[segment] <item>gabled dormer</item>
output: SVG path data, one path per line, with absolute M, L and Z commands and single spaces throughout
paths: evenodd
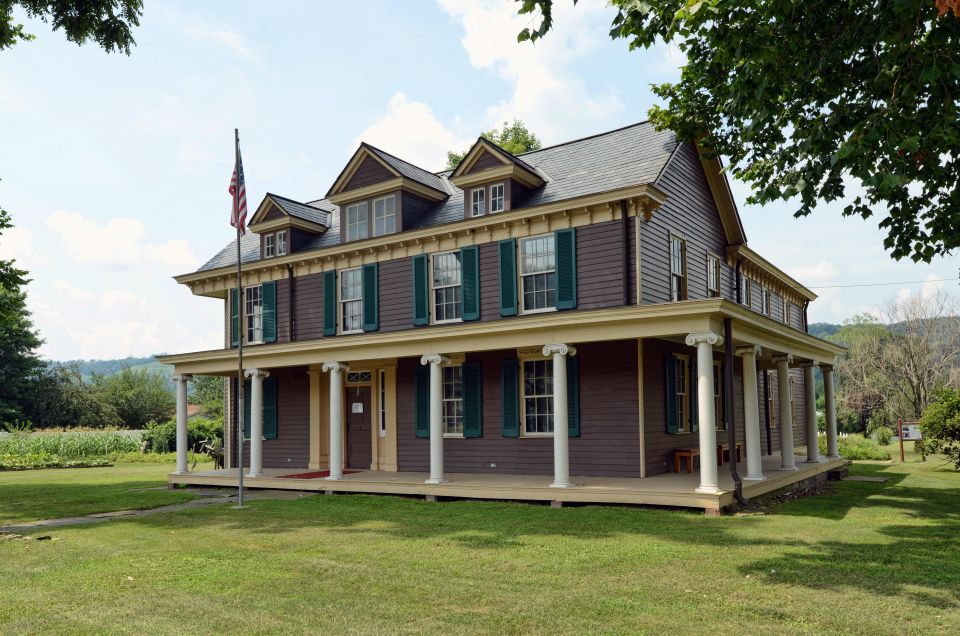
M 280 257 L 299 251 L 315 237 L 325 232 L 330 226 L 330 211 L 273 194 L 267 193 L 251 220 L 249 229 L 260 236 L 260 258 L 265 259 Z
M 435 204 L 448 198 L 450 194 L 442 178 L 363 142 L 329 190 L 326 199 L 340 208 L 341 243 L 400 232 L 414 224 L 424 212 Z
M 450 181 L 464 191 L 464 218 L 470 218 L 507 211 L 514 208 L 531 191 L 542 187 L 545 183 L 545 179 L 536 169 L 517 157 L 483 137 L 479 137 L 450 176 Z

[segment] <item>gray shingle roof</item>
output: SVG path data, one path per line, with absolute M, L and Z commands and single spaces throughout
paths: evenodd
M 304 204 L 276 194 L 268 193 L 282 210 L 291 216 L 323 225 L 329 226 L 329 217 L 331 211 L 320 209 L 309 204 Z
M 651 123 L 643 122 L 627 127 L 519 155 L 520 159 L 546 177 L 545 186 L 531 192 L 517 207 L 525 207 L 563 200 L 643 184 L 653 184 L 666 164 L 677 144 L 674 134 L 668 131 L 656 131 Z M 431 178 L 436 185 L 428 186 L 451 194 L 426 212 L 410 230 L 440 225 L 463 220 L 463 191 L 448 182 L 450 170 L 432 174 L 370 146 L 379 156 L 404 175 L 428 185 L 423 179 Z M 330 228 L 300 249 L 307 250 L 336 246 L 340 239 L 338 207 L 324 199 L 309 202 L 309 206 L 329 213 Z M 235 241 L 197 271 L 203 271 L 231 265 L 236 262 Z M 241 244 L 244 263 L 259 259 L 259 243 L 255 235 L 248 234 Z

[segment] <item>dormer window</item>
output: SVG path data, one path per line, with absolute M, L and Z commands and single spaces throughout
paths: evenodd
M 379 236 L 396 233 L 396 215 L 395 194 L 373 200 L 374 214 L 374 236 Z
M 502 183 L 491 186 L 491 197 L 490 195 L 491 202 L 490 209 L 491 213 L 502 212 L 505 208 L 504 185 Z
M 471 215 L 475 217 L 483 215 L 486 211 L 485 200 L 485 188 L 478 188 L 471 191 Z
M 347 206 L 347 240 L 350 241 L 368 238 L 369 233 L 369 222 L 368 203 L 365 201 Z
M 276 252 L 277 256 L 283 256 L 287 254 L 287 234 L 286 230 L 281 230 L 276 233 Z
M 264 257 L 267 258 L 275 256 L 275 240 L 273 234 L 267 234 L 264 238 Z

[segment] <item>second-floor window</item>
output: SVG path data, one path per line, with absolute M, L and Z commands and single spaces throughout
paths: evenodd
M 720 297 L 720 258 L 711 254 L 707 254 L 707 297 L 716 298 Z
M 342 333 L 360 332 L 363 328 L 363 313 L 364 305 L 362 289 L 363 285 L 362 268 L 357 268 L 340 271 L 340 290 L 341 324 Z
M 553 234 L 523 239 L 520 243 L 520 270 L 522 311 L 526 313 L 554 309 L 556 305 L 557 284 L 555 248 L 555 238 Z
M 461 277 L 462 273 L 460 257 L 460 251 L 435 254 L 432 258 L 432 271 L 433 313 L 435 322 L 444 322 L 458 320 L 462 317 L 462 296 Z
M 275 256 L 275 238 L 273 234 L 267 234 L 264 238 L 264 257 L 267 258 Z
M 350 241 L 367 238 L 369 233 L 369 214 L 367 202 L 353 204 L 348 206 L 346 218 L 347 224 L 347 240 Z
M 741 275 L 740 280 L 740 303 L 748 307 L 750 306 L 749 288 L 750 288 L 749 281 L 746 277 Z
M 463 406 L 463 383 L 462 366 L 447 366 L 442 368 L 443 374 L 443 393 L 442 397 L 443 403 L 443 413 L 444 435 L 451 436 L 463 436 L 464 413 Z
M 771 313 L 771 297 L 770 290 L 765 287 L 761 287 L 761 310 L 763 314 L 769 316 Z
M 498 184 L 491 186 L 490 203 L 490 208 L 491 214 L 505 210 L 504 184 Z
M 258 286 L 247 287 L 244 291 L 246 319 L 246 338 L 248 343 L 259 343 L 263 341 L 263 303 L 262 286 Z
M 486 213 L 485 198 L 485 188 L 479 188 L 471 191 L 471 216 L 480 216 Z
M 284 229 L 276 233 L 276 252 L 277 256 L 283 256 L 287 254 L 287 233 Z
M 686 246 L 684 240 L 675 236 L 671 236 L 670 243 L 670 265 L 671 301 L 687 300 L 686 259 Z
M 396 232 L 395 194 L 377 199 L 373 201 L 374 212 L 374 236 L 379 236 Z

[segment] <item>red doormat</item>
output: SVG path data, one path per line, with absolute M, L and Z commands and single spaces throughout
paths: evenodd
M 317 471 L 279 476 L 282 478 L 301 479 L 312 479 L 328 477 L 330 473 L 327 469 L 323 471 Z M 343 474 L 349 474 L 359 472 L 354 470 L 343 470 Z

